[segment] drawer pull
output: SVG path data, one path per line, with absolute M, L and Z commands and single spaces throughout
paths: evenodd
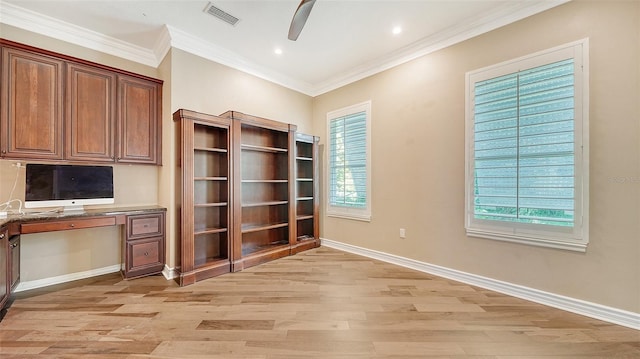
M 146 252 L 144 254 L 145 257 L 149 256 L 149 254 L 150 253 Z
M 4 234 L 0 234 L 0 240 L 5 238 L 5 234 L 3 233 Z
M 18 245 L 18 243 L 15 243 L 11 244 L 10 248 L 16 248 Z
M 70 227 L 73 227 L 71 228 L 75 227 L 75 224 L 72 223 L 71 225 L 70 223 Z

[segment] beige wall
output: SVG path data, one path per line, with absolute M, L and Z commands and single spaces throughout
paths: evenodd
M 217 115 L 229 110 L 233 110 L 274 120 L 298 125 L 298 131 L 309 132 L 312 128 L 312 117 L 311 112 L 312 98 L 297 92 L 258 78 L 254 76 L 202 58 L 178 49 L 172 49 L 172 85 L 171 98 L 173 111 L 183 108 L 200 112 Z
M 321 96 L 314 99 L 314 129 L 326 143 L 326 112 L 366 100 L 372 100 L 372 219 L 371 223 L 323 217 L 321 233 L 326 238 L 537 289 L 635 312 L 640 312 L 640 115 L 638 104 L 640 97 L 640 2 L 580 2 L 572 2 L 421 58 Z M 590 181 L 590 243 L 586 254 L 467 237 L 464 230 L 465 154 L 465 72 L 587 37 L 590 39 Z M 407 229 L 407 239 L 399 239 L 400 227 Z
M 54 232 L 39 234 L 21 235 L 21 281 L 26 282 L 113 266 L 120 264 L 121 244 L 121 229 L 117 227 L 104 227 L 106 228 Z M 150 205 L 157 204 L 158 185 L 157 176 L 158 169 L 153 166 L 114 165 L 114 188 L 115 206 L 144 205 Z M 17 185 L 11 198 L 24 200 L 25 171 L 12 165 L 19 161 L 7 160 L 0 160 L 0 204 L 9 199 L 10 192 L 17 175 Z M 14 203 L 10 209 L 17 210 L 18 204 Z M 96 206 L 86 206 L 91 208 Z
M 97 229 L 65 231 L 40 234 L 23 235 L 21 245 L 21 281 L 26 282 L 114 266 L 120 264 L 120 228 L 110 227 Z M 0 31 L 2 38 L 118 68 L 157 78 L 159 73 L 156 69 L 99 52 L 88 49 L 5 25 L 0 23 Z M 152 166 L 114 165 L 115 206 L 158 204 L 158 167 Z M 18 181 L 13 197 L 24 201 L 24 172 L 11 165 L 17 161 L 0 160 L 0 203 L 7 201 L 17 172 Z M 18 209 L 16 204 L 11 209 Z

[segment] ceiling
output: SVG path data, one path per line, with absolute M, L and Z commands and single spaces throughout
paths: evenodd
M 300 0 L 211 0 L 215 6 L 240 19 L 234 27 L 204 12 L 209 0 L 109 0 L 0 0 L 0 22 L 156 67 L 170 48 L 175 47 L 255 75 L 312 96 L 320 94 L 426 54 L 556 6 L 569 0 L 414 0 L 410 1 L 358 0 L 317 0 L 302 32 L 296 42 L 287 39 L 288 28 Z M 403 29 L 401 33 L 393 34 L 392 29 L 398 25 Z M 282 54 L 274 53 L 277 47 Z

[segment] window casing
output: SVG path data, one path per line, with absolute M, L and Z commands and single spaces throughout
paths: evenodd
M 327 169 L 327 215 L 359 220 L 370 221 L 371 217 L 371 190 L 370 159 L 371 155 L 370 144 L 371 133 L 370 129 L 371 117 L 371 102 L 366 102 L 327 113 L 328 154 Z
M 585 252 L 588 241 L 588 40 L 583 40 L 503 63 L 466 73 L 466 156 L 465 225 L 467 235 Z

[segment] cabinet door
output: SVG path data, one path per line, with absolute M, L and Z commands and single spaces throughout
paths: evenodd
M 66 129 L 65 148 L 65 159 L 88 160 L 96 162 L 114 162 L 115 113 L 116 109 L 116 75 L 112 72 L 71 63 L 67 66 L 66 108 L 65 125 Z
M 126 76 L 119 76 L 118 126 L 119 138 L 117 162 L 136 163 L 161 164 L 160 145 L 161 129 L 160 125 L 161 117 L 160 103 L 161 93 L 161 85 L 153 82 Z
M 63 70 L 64 63 L 60 60 L 30 52 L 7 47 L 2 49 L 2 69 L 1 126 L 0 151 L 3 156 L 14 158 L 53 159 L 62 159 L 62 120 L 63 96 L 62 92 Z
M 20 236 L 13 236 L 9 242 L 9 251 L 8 255 L 9 261 L 9 274 L 6 278 L 10 279 L 9 284 L 10 292 L 13 292 L 20 280 Z
M 9 296 L 9 280 L 10 280 L 8 268 L 8 232 L 6 227 L 0 227 L 0 310 L 2 309 L 7 300 Z

